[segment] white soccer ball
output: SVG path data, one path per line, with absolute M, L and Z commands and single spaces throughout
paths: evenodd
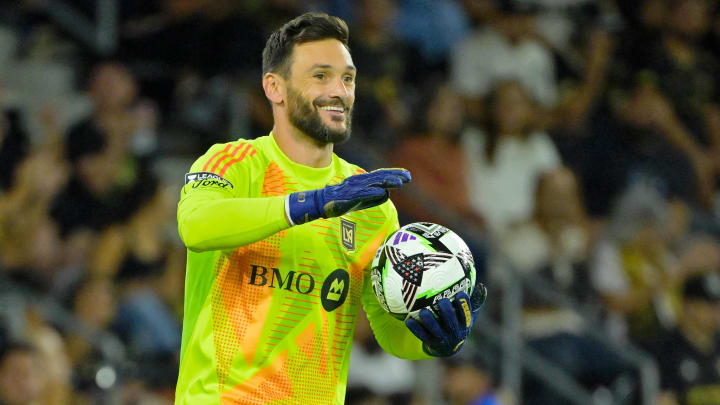
M 453 298 L 460 290 L 471 296 L 476 280 L 476 272 L 473 257 L 465 242 L 454 232 L 441 225 L 424 222 L 406 224 L 390 236 L 378 250 L 372 263 L 371 280 L 376 297 L 383 308 L 398 319 L 405 320 L 408 316 L 417 317 L 417 313 L 422 309 L 428 307 L 435 312 L 434 303 L 443 298 Z

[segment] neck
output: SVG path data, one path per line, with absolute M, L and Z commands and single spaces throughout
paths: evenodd
M 329 166 L 332 161 L 333 143 L 324 144 L 312 138 L 292 125 L 287 119 L 276 119 L 273 129 L 273 135 L 280 149 L 294 162 L 302 165 L 317 168 L 323 168 Z

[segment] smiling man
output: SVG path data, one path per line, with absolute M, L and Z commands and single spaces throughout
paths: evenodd
M 388 352 L 407 359 L 425 359 L 437 354 L 404 325 L 381 309 L 368 283 L 368 268 L 378 247 L 398 226 L 397 213 L 389 198 L 389 190 L 410 181 L 410 173 L 401 169 L 384 169 L 368 173 L 334 155 L 332 146 L 349 138 L 357 72 L 348 49 L 348 28 L 342 20 L 325 14 L 309 13 L 292 20 L 269 36 L 263 55 L 263 88 L 272 108 L 275 124 L 269 136 L 215 145 L 194 163 L 186 177 L 178 208 L 178 231 L 188 249 L 180 372 L 176 392 L 176 404 L 343 404 L 352 338 L 358 310 L 363 305 L 380 345 Z M 441 342 L 457 349 L 467 330 Z M 454 325 L 471 325 L 465 314 L 451 316 Z M 428 333 L 425 340 L 437 341 L 437 334 Z

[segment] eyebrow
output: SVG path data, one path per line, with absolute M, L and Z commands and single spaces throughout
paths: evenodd
M 328 64 L 314 64 L 307 70 L 310 71 L 316 69 L 328 69 L 332 68 L 332 65 Z M 346 65 L 346 70 L 356 71 L 357 70 L 355 66 L 351 65 Z

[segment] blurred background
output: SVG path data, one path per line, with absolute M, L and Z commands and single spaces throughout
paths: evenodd
M 716 0 L 86 0 L 2 0 L 0 4 L 0 401 L 1 405 L 51 404 L 171 404 L 177 375 L 183 300 L 185 252 L 176 232 L 175 207 L 188 165 L 214 143 L 268 134 L 273 117 L 260 85 L 261 51 L 270 32 L 304 11 L 324 11 L 344 18 L 350 26 L 352 55 L 359 74 L 352 140 L 336 149 L 340 156 L 367 169 L 399 165 L 412 171 L 414 182 L 393 196 L 403 223 L 419 220 L 438 222 L 456 230 L 470 245 L 491 295 L 462 354 L 446 361 L 405 362 L 381 352 L 363 316 L 359 321 L 351 362 L 347 403 L 351 405 L 636 404 L 720 404 L 720 244 L 720 3 Z

